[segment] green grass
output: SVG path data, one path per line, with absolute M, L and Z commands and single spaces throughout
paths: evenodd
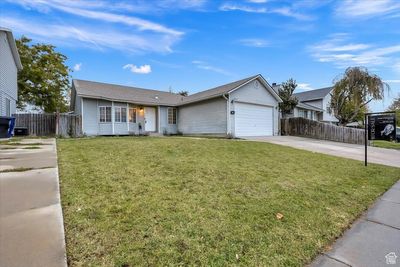
M 21 168 L 16 168 L 8 169 L 0 170 L 0 173 L 13 172 L 23 172 L 28 171 L 33 169 L 34 168 L 29 168 L 19 167 Z
M 339 158 L 266 143 L 225 140 L 178 138 L 152 138 L 109 138 L 73 139 L 58 140 L 58 155 L 60 171 L 61 189 L 69 266 L 198 266 L 300 266 L 308 263 L 337 237 L 381 194 L 400 178 L 400 169 L 372 164 L 365 168 L 362 162 Z M 278 212 L 285 216 L 280 220 L 276 218 Z
M 400 143 L 391 142 L 382 140 L 375 140 L 377 141 L 373 141 L 373 146 L 376 147 L 387 148 L 392 149 L 396 149 L 400 150 Z

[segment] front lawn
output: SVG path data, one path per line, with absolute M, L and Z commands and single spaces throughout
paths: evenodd
M 392 149 L 396 149 L 400 150 L 400 143 L 391 142 L 382 140 L 376 140 L 374 141 L 373 142 L 373 146 L 376 147 L 387 148 Z
M 298 266 L 308 263 L 329 244 L 381 194 L 400 178 L 400 169 L 371 164 L 365 168 L 361 162 L 314 153 L 266 143 L 242 141 L 184 138 L 173 138 L 107 137 L 109 138 L 61 139 L 57 141 L 60 172 L 62 201 L 66 234 L 68 262 L 70 266 L 184 266 L 188 265 L 219 266 Z

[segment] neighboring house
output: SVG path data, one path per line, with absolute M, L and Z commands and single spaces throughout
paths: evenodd
M 19 56 L 18 52 L 12 32 L 8 29 L 0 27 L 0 116 L 10 116 L 16 112 L 16 103 L 18 95 L 17 76 L 18 71 L 22 69 L 22 65 Z
M 329 108 L 331 97 L 330 92 L 334 88 L 330 87 L 323 88 L 299 93 L 292 94 L 297 98 L 299 102 L 294 111 L 294 117 L 302 117 L 320 121 L 330 123 L 337 123 L 338 121 L 333 115 L 329 113 Z
M 278 126 L 279 116 L 278 103 L 282 101 L 273 89 L 260 74 L 191 95 L 186 97 L 168 92 L 79 80 L 73 80 L 71 100 L 71 109 L 77 114 L 82 115 L 82 131 L 88 135 L 117 135 L 138 134 L 142 132 L 165 134 L 207 134 L 239 137 L 244 136 L 267 136 L 279 134 Z

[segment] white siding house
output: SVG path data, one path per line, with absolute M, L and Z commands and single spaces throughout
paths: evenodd
M 10 116 L 16 112 L 16 103 L 18 95 L 17 76 L 18 71 L 22 69 L 22 67 L 12 32 L 8 29 L 0 27 L 0 116 Z
M 251 77 L 223 85 L 185 97 L 168 92 L 116 85 L 79 80 L 73 80 L 71 103 L 71 109 L 77 114 L 82 115 L 82 132 L 88 135 L 118 135 L 137 134 L 145 132 L 163 134 L 175 134 L 180 133 L 186 135 L 201 134 L 231 136 L 236 137 L 278 135 L 279 116 L 278 103 L 282 101 L 277 94 L 261 75 L 256 75 Z
M 330 100 L 331 98 L 330 92 L 332 91 L 332 87 L 323 88 L 299 93 L 292 94 L 299 100 L 299 105 L 295 108 L 294 115 L 296 117 L 302 117 L 320 121 L 328 123 L 337 123 L 338 121 L 329 111 Z

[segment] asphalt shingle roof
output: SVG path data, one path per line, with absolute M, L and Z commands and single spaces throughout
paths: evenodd
M 77 94 L 78 95 L 86 97 L 97 98 L 116 101 L 126 102 L 126 101 L 139 104 L 161 105 L 178 106 L 208 99 L 220 96 L 257 77 L 258 75 L 250 77 L 223 85 L 184 97 L 180 95 L 164 91 L 163 91 L 126 86 L 104 83 L 74 79 L 73 84 Z
M 179 95 L 164 91 L 148 89 L 104 83 L 82 80 L 73 80 L 73 84 L 76 91 L 78 95 L 95 98 L 98 98 L 116 101 L 127 102 L 134 102 L 140 104 L 167 105 L 176 105 L 181 102 L 183 97 Z
M 330 87 L 325 87 L 327 88 L 323 88 L 299 93 L 292 94 L 301 102 L 315 100 L 324 98 L 326 95 L 330 93 L 330 91 L 334 88 Z

